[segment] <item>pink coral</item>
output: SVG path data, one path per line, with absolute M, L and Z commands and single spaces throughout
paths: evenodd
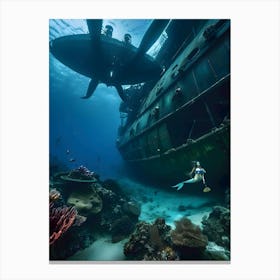
M 89 169 L 81 165 L 81 166 L 78 167 L 78 168 L 71 171 L 70 170 L 69 177 L 76 178 L 89 179 L 93 179 L 95 175 L 95 173 L 90 171 Z
M 55 207 L 54 203 L 52 201 L 49 205 L 50 209 L 50 239 L 49 241 L 51 245 L 65 233 L 73 224 L 77 215 L 77 210 L 73 207 L 61 206 L 63 207 Z

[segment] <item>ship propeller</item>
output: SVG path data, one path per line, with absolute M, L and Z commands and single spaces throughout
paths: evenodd
M 161 19 L 156 19 L 158 20 L 153 20 L 153 21 L 144 35 L 142 40 L 138 49 L 138 54 L 136 55 L 144 55 L 152 46 L 160 36 L 169 22 L 169 20 Z
M 91 37 L 94 41 L 100 38 L 100 34 L 101 34 L 103 20 L 99 19 L 87 19 L 86 22 L 87 22 L 88 30 L 91 36 Z
M 160 19 L 156 19 L 158 20 L 153 20 L 151 24 L 148 29 L 144 35 L 137 52 L 135 56 L 126 66 L 126 68 L 130 68 L 132 64 L 138 61 L 138 59 L 146 53 L 152 46 L 160 36 L 166 27 L 170 20 Z M 99 55 L 103 52 L 100 47 L 100 38 L 102 27 L 103 20 L 99 19 L 88 19 L 86 20 L 89 32 L 91 37 L 92 45 L 95 49 Z M 86 95 L 81 98 L 85 99 L 91 97 L 95 90 L 98 85 L 99 81 L 93 78 L 90 82 L 88 88 Z M 127 101 L 126 95 L 124 93 L 121 85 L 117 83 L 114 84 L 122 100 L 125 102 Z

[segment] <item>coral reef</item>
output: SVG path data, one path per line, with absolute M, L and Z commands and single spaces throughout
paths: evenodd
M 110 179 L 103 182 L 98 179 L 98 175 L 81 166 L 71 171 L 58 173 L 52 176 L 52 181 L 50 195 L 50 201 L 54 201 L 57 208 L 58 204 L 62 209 L 72 209 L 76 219 L 72 218 L 68 228 L 51 247 L 50 253 L 50 259 L 64 259 L 72 255 L 78 250 L 82 249 L 89 245 L 95 238 L 95 236 L 106 234 L 111 234 L 112 242 L 118 242 L 129 236 L 133 231 L 137 222 L 141 211 L 141 207 L 137 202 L 130 199 L 122 190 L 116 181 Z M 74 226 L 80 225 L 79 229 Z
M 129 259 L 136 260 L 143 260 L 145 255 L 150 247 L 148 244 L 149 236 L 150 238 L 150 233 L 149 229 L 151 225 L 147 223 L 142 221 L 136 225 L 136 228 L 134 232 L 130 237 L 129 241 L 125 244 L 124 249 L 124 253 Z
M 103 187 L 114 192 L 114 193 L 118 195 L 125 196 L 125 195 L 121 187 L 116 180 L 108 179 L 106 180 L 102 183 Z
M 129 202 L 124 202 L 122 206 L 123 211 L 129 215 L 130 214 L 135 216 L 139 216 L 141 212 L 141 209 L 139 204 L 134 201 L 127 201 Z
M 112 242 L 115 243 L 120 241 L 127 237 L 134 229 L 135 225 L 135 221 L 130 217 L 126 215 L 121 217 L 120 218 L 115 220 L 112 224 L 111 228 L 112 238 Z
M 74 206 L 79 212 L 86 216 L 99 213 L 102 210 L 103 204 L 102 200 L 98 194 L 93 186 L 91 186 L 92 183 L 96 183 L 98 175 L 83 166 L 81 166 L 76 169 L 72 170 L 69 172 L 63 172 L 56 174 L 53 178 L 55 184 L 60 184 L 59 188 L 63 196 L 66 200 L 67 205 Z
M 230 260 L 230 251 L 222 247 L 217 245 L 217 244 L 213 242 L 209 242 L 206 248 L 205 253 L 205 259 L 209 260 L 213 260 L 228 261 Z
M 86 216 L 90 215 L 91 214 L 96 214 L 100 212 L 102 210 L 103 204 L 102 200 L 95 190 L 91 188 L 87 188 L 83 187 L 85 188 L 80 188 L 70 193 L 67 200 L 67 204 L 73 206 L 81 213 Z
M 175 260 L 179 258 L 171 245 L 170 233 L 171 227 L 165 224 L 165 220 L 161 218 L 157 218 L 153 224 L 150 224 L 142 221 L 137 224 L 134 233 L 130 237 L 129 241 L 125 244 L 124 249 L 124 253 L 128 259 L 135 260 Z
M 230 248 L 230 210 L 224 207 L 220 206 L 215 206 L 210 214 L 208 218 L 205 216 L 202 221 L 203 227 L 203 233 L 208 236 L 209 241 L 212 241 L 219 245 L 228 249 Z
M 104 187 L 100 185 L 101 186 L 96 187 L 96 191 L 101 198 L 103 202 L 103 210 L 100 212 L 98 224 L 99 224 L 101 230 L 108 232 L 112 234 L 112 242 L 117 242 L 125 238 L 133 231 L 136 224 L 141 211 L 140 205 L 133 201 L 128 201 L 127 197 L 117 194 L 111 190 Z
M 51 246 L 50 247 L 50 259 L 53 260 L 64 260 L 68 258 L 74 254 L 78 251 L 86 248 L 91 245 L 94 241 L 95 239 L 92 228 L 89 226 L 87 222 L 84 223 L 84 224 L 79 227 L 75 227 L 73 226 L 59 239 Z
M 49 206 L 50 210 L 50 239 L 49 241 L 51 246 L 57 239 L 59 239 L 60 238 L 62 234 L 66 232 L 73 224 L 77 214 L 77 210 L 73 207 L 69 207 L 65 206 L 61 207 L 55 207 L 54 203 L 50 202 Z
M 93 182 L 97 182 L 97 176 L 99 176 L 85 167 L 81 165 L 77 169 L 71 170 L 66 176 L 65 174 L 61 175 L 61 179 L 65 180 L 66 181 L 78 182 L 83 183 L 83 182 L 88 183 Z
M 73 226 L 81 226 L 81 224 L 83 224 L 87 219 L 87 217 L 83 216 L 77 214 L 73 224 Z
M 104 205 L 106 205 L 111 208 L 113 208 L 113 205 L 116 204 L 119 199 L 119 197 L 112 191 L 103 187 L 104 186 L 101 186 L 95 189 L 97 193 L 101 198 L 104 203 Z
M 190 205 L 178 205 L 178 211 L 185 212 L 185 217 L 175 223 L 177 227 L 173 230 L 165 222 L 163 218 L 156 219 L 153 223 L 139 222 L 138 219 L 141 213 L 141 205 L 129 196 L 116 181 L 110 179 L 103 182 L 99 180 L 98 175 L 82 166 L 72 171 L 58 173 L 53 175 L 49 194 L 50 206 L 50 260 L 64 260 L 77 252 L 89 246 L 100 235 L 111 235 L 111 242 L 115 243 L 129 237 L 124 246 L 124 254 L 128 260 L 168 261 L 173 260 L 230 260 L 229 243 L 229 209 L 219 206 L 215 207 L 208 217 L 203 219 L 203 231 L 186 218 L 187 212 L 198 207 Z
M 203 235 L 200 228 L 192 223 L 188 218 L 183 217 L 180 221 L 175 221 L 176 226 L 175 230 L 171 230 L 171 238 L 172 242 L 178 253 L 181 259 L 186 260 L 193 260 L 202 259 L 206 247 L 208 242 L 207 237 Z
M 85 235 L 85 230 L 79 227 L 88 219 L 86 217 L 79 215 L 77 210 L 73 206 L 69 207 L 65 205 L 60 201 L 58 201 L 58 196 L 59 192 L 52 190 L 50 192 L 49 216 L 50 214 L 49 221 L 50 228 L 49 232 L 50 236 L 49 242 L 50 246 L 50 259 L 53 260 L 64 259 L 70 256 L 78 250 L 85 247 L 91 244 L 85 240 L 93 240 L 89 238 L 90 234 L 86 233 Z

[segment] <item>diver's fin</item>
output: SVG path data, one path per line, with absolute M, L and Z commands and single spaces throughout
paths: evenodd
M 99 81 L 98 80 L 93 78 L 90 82 L 88 87 L 87 92 L 85 96 L 81 97 L 83 99 L 87 99 L 91 97 L 95 90 L 98 85 Z
M 127 102 L 127 97 L 123 90 L 122 86 L 120 84 L 116 84 L 115 87 L 118 92 L 118 93 L 120 97 L 123 101 L 123 102 Z
M 137 55 L 145 54 L 152 46 L 156 41 L 162 33 L 165 28 L 169 22 L 169 20 L 161 19 L 156 19 L 158 20 L 153 20 L 150 26 L 144 35 L 144 36 L 138 49 L 138 53 Z
M 183 188 L 185 181 L 182 182 L 177 184 L 178 185 L 170 186 L 173 188 L 177 188 L 177 190 L 179 190 Z
M 183 188 L 184 184 L 184 182 L 180 183 L 177 185 L 177 191 L 181 190 Z
M 186 180 L 177 184 L 178 185 L 170 186 L 173 188 L 177 188 L 177 190 L 179 190 L 183 188 L 184 184 L 189 183 L 195 183 L 199 181 L 197 179 L 196 181 L 193 177 L 192 179 Z

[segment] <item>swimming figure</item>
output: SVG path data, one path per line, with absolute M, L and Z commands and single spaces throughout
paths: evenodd
M 196 183 L 202 181 L 202 182 L 204 186 L 203 192 L 208 192 L 211 190 L 208 186 L 207 188 L 204 175 L 206 173 L 205 169 L 201 167 L 200 162 L 196 161 L 194 166 L 192 170 L 189 174 L 191 176 L 194 174 L 193 178 L 189 179 L 190 180 L 186 180 L 182 182 L 181 182 L 174 186 L 171 187 L 173 188 L 177 188 L 177 190 L 179 190 L 183 188 L 184 184 L 189 183 Z

